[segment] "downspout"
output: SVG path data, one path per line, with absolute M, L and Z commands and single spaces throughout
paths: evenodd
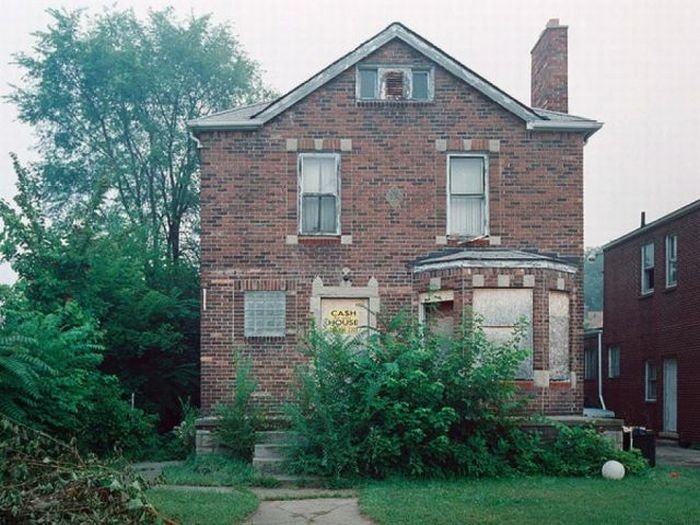
M 598 392 L 598 396 L 602 411 L 603 410 L 607 410 L 604 400 L 603 395 L 603 391 L 602 378 L 603 374 L 602 365 L 602 329 L 598 331 Z

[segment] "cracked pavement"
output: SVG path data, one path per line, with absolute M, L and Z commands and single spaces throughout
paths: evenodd
M 246 521 L 245 525 L 372 525 L 371 521 L 360 515 L 357 498 L 320 498 L 314 499 L 263 501 L 253 516 Z

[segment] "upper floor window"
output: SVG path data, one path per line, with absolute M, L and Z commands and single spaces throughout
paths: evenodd
M 677 285 L 677 235 L 668 235 L 666 238 L 666 287 L 672 287 Z
M 245 337 L 285 337 L 286 308 L 286 297 L 285 292 L 279 291 L 251 291 L 245 292 L 244 299 L 244 333 Z
M 301 154 L 299 158 L 299 230 L 301 234 L 328 234 L 335 235 L 339 234 L 340 202 L 340 185 L 339 156 L 335 154 Z
M 653 292 L 654 288 L 654 243 L 649 243 L 641 246 L 641 293 L 644 294 Z
M 487 172 L 487 159 L 483 156 L 449 155 L 448 160 L 448 172 L 447 191 L 448 195 L 447 210 L 447 234 L 463 237 L 477 237 L 488 233 Z
M 426 101 L 432 100 L 433 92 L 432 69 L 427 67 L 385 66 L 363 66 L 357 68 L 357 99 L 362 100 L 403 100 Z

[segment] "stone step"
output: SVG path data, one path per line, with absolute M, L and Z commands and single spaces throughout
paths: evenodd
M 253 457 L 253 466 L 260 474 L 265 475 L 273 475 L 284 474 L 284 460 L 277 458 L 265 458 Z
M 262 459 L 278 459 L 283 460 L 287 458 L 290 450 L 292 446 L 285 444 L 255 444 L 254 457 Z

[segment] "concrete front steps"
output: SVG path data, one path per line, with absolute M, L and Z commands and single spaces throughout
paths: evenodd
M 274 477 L 279 477 L 284 475 L 284 463 L 288 457 L 291 446 L 291 442 L 296 438 L 296 433 L 281 431 L 265 431 L 256 433 L 256 443 L 254 451 L 253 465 L 258 471 L 262 475 Z

